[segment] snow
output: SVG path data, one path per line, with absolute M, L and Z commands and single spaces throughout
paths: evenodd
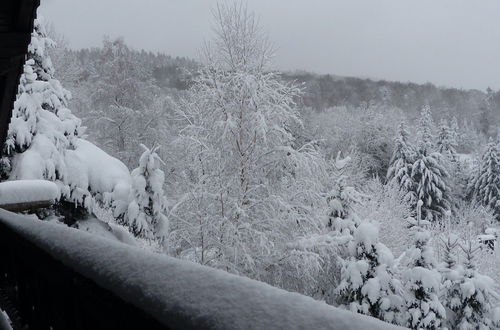
M 59 195 L 59 190 L 56 184 L 43 180 L 17 180 L 13 181 L 0 182 L 0 205 L 41 201 L 54 201 L 58 199 Z
M 105 238 L 117 241 L 133 246 L 140 246 L 135 238 L 125 227 L 115 224 L 102 221 L 95 217 L 92 216 L 83 220 L 78 220 L 75 227 L 79 229 L 95 235 L 98 235 Z
M 79 156 L 82 163 L 80 175 L 84 175 L 90 186 L 92 191 L 103 192 L 113 192 L 118 198 L 123 193 L 121 190 L 123 185 L 130 186 L 131 182 L 129 171 L 127 167 L 122 162 L 108 154 L 93 144 L 83 139 L 76 139 L 74 152 Z
M 90 142 L 82 139 L 74 139 L 75 150 L 66 150 L 66 160 L 68 175 L 70 179 L 69 185 L 73 187 L 79 187 L 85 191 L 87 189 L 95 194 L 100 194 L 102 201 L 115 207 L 117 214 L 121 214 L 125 212 L 130 197 L 131 177 L 128 168 L 119 160 L 111 156 Z
M 358 227 L 354 234 L 354 246 L 363 245 L 366 250 L 370 251 L 372 246 L 377 245 L 378 241 L 379 232 L 377 227 L 373 223 L 365 222 L 358 226 Z
M 13 330 L 12 326 L 11 325 L 10 319 L 7 313 L 4 311 L 0 309 L 0 329 L 7 330 Z
M 28 217 L 0 210 L 0 220 L 4 225 L 18 233 L 70 267 L 134 305 L 145 310 L 165 325 L 173 329 L 203 328 L 222 329 L 270 329 L 279 327 L 285 329 L 397 329 L 395 327 L 372 318 L 341 310 L 297 293 L 292 293 L 252 280 L 203 266 L 142 250 L 138 248 L 92 235 L 79 230 L 48 222 L 39 221 Z

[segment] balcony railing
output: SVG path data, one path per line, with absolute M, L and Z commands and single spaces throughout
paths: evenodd
M 210 268 L 144 250 L 100 237 L 60 224 L 37 220 L 29 217 L 0 210 L 0 273 L 2 277 L 0 307 L 7 310 L 17 328 L 42 329 L 278 329 L 387 329 L 396 328 L 378 320 L 338 309 L 308 297 L 278 289 L 263 283 Z

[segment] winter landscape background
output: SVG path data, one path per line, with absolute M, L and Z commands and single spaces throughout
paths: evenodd
M 52 209 L 38 212 L 38 217 L 154 251 L 255 279 L 369 316 L 414 329 L 495 329 L 500 327 L 500 251 L 497 243 L 500 227 L 500 91 L 438 87 L 430 83 L 420 84 L 347 77 L 298 71 L 276 71 L 272 63 L 276 49 L 260 26 L 256 15 L 242 2 L 229 2 L 213 6 L 214 38 L 200 47 L 200 58 L 187 58 L 132 48 L 123 38 L 104 37 L 100 47 L 73 49 L 64 35 L 43 18 L 37 19 L 6 143 L 7 156 L 2 159 L 3 179 L 47 179 L 58 184 L 60 200 Z

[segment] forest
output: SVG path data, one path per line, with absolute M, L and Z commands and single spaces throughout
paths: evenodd
M 59 189 L 58 203 L 51 209 L 37 212 L 39 218 L 73 227 L 159 253 L 241 275 L 391 323 L 414 329 L 500 329 L 500 247 L 500 91 L 460 89 L 302 72 L 280 72 L 273 69 L 274 48 L 258 25 L 257 17 L 242 4 L 220 5 L 214 11 L 215 37 L 203 47 L 201 59 L 191 59 L 134 49 L 123 39 L 103 38 L 102 47 L 72 50 L 63 36 L 42 19 L 37 19 L 11 122 L 1 174 L 4 179 L 43 179 L 55 182 Z

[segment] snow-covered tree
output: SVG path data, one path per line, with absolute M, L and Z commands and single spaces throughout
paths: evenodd
M 465 255 L 465 260 L 458 284 L 455 288 L 459 292 L 454 292 L 454 299 L 449 302 L 450 307 L 454 314 L 452 328 L 468 330 L 477 329 L 498 329 L 498 312 L 492 307 L 494 281 L 490 277 L 480 274 L 476 269 L 474 262 L 474 256 L 479 248 L 469 239 L 464 246 L 461 247 Z
M 408 293 L 406 298 L 407 316 L 408 321 L 406 326 L 412 329 L 440 329 L 443 325 L 443 320 L 446 316 L 445 309 L 440 301 L 438 296 L 441 282 L 441 277 L 438 271 L 433 249 L 429 243 L 431 236 L 430 232 L 422 227 L 427 221 L 421 220 L 413 225 L 413 245 L 406 251 L 403 263 L 406 268 L 404 272 L 404 283 Z M 422 203 L 418 203 L 419 208 Z
M 166 210 L 166 198 L 163 190 L 164 178 L 164 173 L 160 168 L 162 161 L 156 152 L 160 146 L 157 146 L 150 149 L 141 144 L 144 151 L 139 160 L 139 167 L 132 171 L 132 185 L 133 201 L 128 205 L 127 220 L 128 224 L 132 231 L 137 236 L 142 237 L 150 240 L 155 239 L 163 243 L 166 238 L 168 227 L 168 220 L 165 214 Z
M 46 136 L 59 152 L 69 147 L 73 137 L 79 133 L 80 127 L 80 120 L 73 116 L 67 107 L 71 94 L 61 86 L 58 80 L 54 78 L 54 69 L 48 54 L 49 48 L 54 47 L 54 42 L 47 35 L 43 19 L 36 19 L 34 25 L 31 42 L 28 48 L 27 60 L 20 80 L 19 91 L 15 102 L 10 126 L 6 143 L 7 153 L 11 156 L 16 153 L 20 153 L 28 149 L 31 145 L 36 143 L 35 138 L 37 134 Z
M 39 18 L 34 23 L 34 29 L 16 100 L 14 106 L 5 148 L 7 157 L 2 158 L 4 177 L 12 180 L 25 179 L 43 179 L 55 182 L 61 191 L 60 200 L 54 205 L 54 212 L 70 224 L 78 220 L 76 216 L 85 216 L 93 207 L 96 201 L 109 208 L 117 217 L 123 215 L 129 202 L 130 190 L 130 173 L 125 165 L 81 137 L 83 131 L 80 120 L 74 116 L 67 107 L 71 94 L 64 89 L 56 78 L 48 51 L 54 46 L 54 42 L 48 38 L 43 20 Z
M 401 290 L 401 283 L 393 276 L 392 269 L 394 259 L 390 250 L 383 244 L 378 241 L 378 227 L 368 222 L 363 222 L 355 230 L 353 239 L 349 244 L 351 258 L 345 262 L 341 277 L 342 281 L 336 289 L 338 303 L 354 312 L 365 314 L 378 318 L 387 322 L 401 324 L 401 314 L 404 299 L 400 296 Z
M 457 251 L 459 244 L 459 237 L 449 231 L 447 234 L 440 237 L 443 254 L 442 261 L 439 270 L 442 276 L 441 291 L 441 300 L 444 306 L 450 310 L 452 310 L 459 300 L 460 286 L 460 275 L 462 270 L 460 265 L 457 264 Z
M 327 195 L 327 201 L 328 209 L 327 213 L 328 217 L 328 227 L 340 234 L 348 235 L 352 235 L 357 225 L 359 225 L 359 219 L 356 214 L 354 209 L 356 205 L 360 203 L 360 198 L 361 196 L 355 188 L 347 184 L 347 178 L 342 171 L 351 159 L 347 157 L 341 160 L 339 152 L 332 166 L 331 173 L 333 183 L 332 188 Z
M 457 141 L 455 136 L 456 134 L 448 125 L 447 120 L 443 119 L 439 122 L 437 140 L 436 144 L 437 146 L 437 151 L 449 158 L 451 160 L 453 160 L 456 154 Z
M 456 116 L 453 116 L 450 123 L 450 129 L 452 141 L 454 141 L 457 145 L 457 147 L 461 144 L 462 136 L 458 122 Z
M 426 155 L 425 150 L 420 150 L 417 154 L 415 163 L 413 164 L 412 177 L 416 184 L 416 199 L 423 201 L 422 213 L 423 217 L 431 221 L 438 221 L 443 217 L 446 211 L 450 209 L 450 204 L 449 189 L 445 180 L 449 176 L 445 167 L 439 153 L 434 152 Z
M 86 193 L 77 190 L 71 182 L 65 161 L 66 151 L 76 148 L 74 144 L 82 130 L 80 127 L 81 121 L 73 115 L 67 107 L 70 93 L 62 87 L 58 80 L 54 76 L 54 70 L 48 52 L 55 44 L 47 35 L 43 19 L 35 19 L 31 42 L 28 48 L 27 60 L 20 80 L 19 91 L 14 106 L 5 147 L 7 156 L 2 160 L 4 176 L 13 179 L 45 179 L 53 181 L 60 187 L 62 197 L 68 200 L 82 204 L 89 203 L 85 199 Z
M 162 100 L 168 101 L 168 98 L 159 95 L 158 87 L 153 85 L 151 74 L 140 63 L 138 58 L 128 47 L 122 38 L 114 39 L 105 38 L 103 42 L 103 49 L 92 71 L 90 78 L 93 83 L 90 96 L 91 110 L 87 117 L 87 124 L 94 129 L 96 134 L 92 138 L 105 148 L 109 153 L 120 159 L 131 168 L 141 154 L 135 152 L 137 143 L 152 144 L 161 136 L 159 124 L 165 123 L 164 118 L 168 104 L 162 104 Z
M 431 110 L 429 106 L 424 106 L 421 111 L 420 116 L 417 127 L 418 149 L 424 149 L 428 152 L 434 151 L 434 135 L 435 125 L 432 116 Z
M 177 244 L 174 249 L 180 257 L 261 279 L 272 270 L 278 274 L 286 244 L 301 236 L 320 231 L 324 227 L 325 203 L 322 193 L 323 182 L 327 180 L 325 163 L 312 143 L 297 147 L 291 128 L 302 125 L 293 100 L 300 94 L 296 87 L 285 82 L 269 66 L 272 51 L 265 37 L 261 35 L 256 19 L 241 3 L 219 6 L 214 11 L 216 22 L 216 37 L 205 49 L 204 65 L 195 79 L 187 97 L 179 105 L 179 114 L 185 125 L 175 143 L 183 152 L 184 164 L 177 170 L 180 176 L 178 186 L 184 189 L 182 197 L 170 213 L 177 221 L 171 232 Z
M 409 133 L 404 122 L 401 122 L 398 128 L 397 135 L 395 138 L 395 147 L 387 174 L 387 181 L 396 184 L 405 193 L 407 201 L 411 203 L 415 198 L 415 192 L 416 186 L 412 176 L 412 169 L 415 158 L 415 151 L 409 141 Z
M 412 178 L 415 184 L 415 195 L 417 201 L 422 201 L 423 205 L 421 210 L 423 218 L 432 221 L 436 221 L 444 217 L 446 211 L 450 209 L 450 205 L 449 188 L 446 180 L 449 175 L 445 165 L 445 161 L 440 153 L 433 151 L 432 132 L 432 120 L 430 111 L 427 106 L 422 111 L 417 133 L 418 137 L 418 148 L 412 168 Z
M 400 256 L 407 248 L 409 235 L 409 231 L 406 220 L 414 216 L 414 210 L 412 206 L 408 204 L 405 192 L 401 191 L 396 183 L 388 183 L 384 184 L 379 178 L 375 177 L 368 180 L 362 188 L 363 198 L 361 203 L 356 208 L 357 213 L 361 219 L 370 219 L 374 222 L 379 224 L 380 241 L 389 248 L 396 258 Z
M 490 208 L 494 213 L 497 218 L 500 222 L 500 148 L 498 144 L 490 140 L 481 159 L 478 170 L 471 182 L 471 192 L 473 197 L 481 204 Z

